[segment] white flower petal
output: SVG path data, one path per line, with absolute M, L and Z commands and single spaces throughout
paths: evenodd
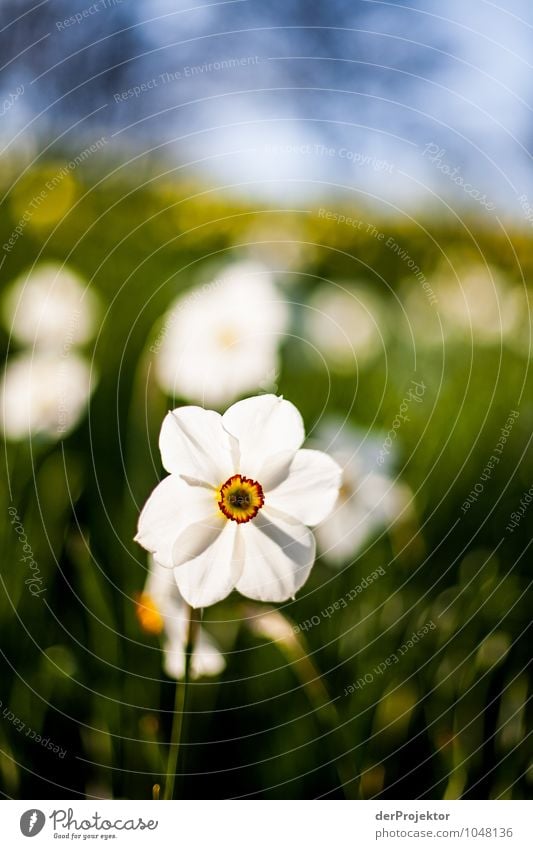
M 164 669 L 166 674 L 171 678 L 176 680 L 180 680 L 184 677 L 185 667 L 185 654 L 183 642 L 172 641 L 165 641 L 164 646 Z
M 216 542 L 226 525 L 227 521 L 219 510 L 217 514 L 199 522 L 190 524 L 183 530 L 175 541 L 173 549 L 173 564 L 175 568 L 200 556 Z
M 150 596 L 156 603 L 161 612 L 165 614 L 165 606 L 174 611 L 182 611 L 185 607 L 176 585 L 172 569 L 156 561 L 154 556 L 151 553 L 148 558 L 149 566 L 144 588 L 144 592 Z
M 191 664 L 192 678 L 197 678 L 207 676 L 216 676 L 224 670 L 226 664 L 223 655 L 216 647 L 206 633 L 201 629 L 198 634 Z M 185 670 L 185 658 L 184 641 L 178 640 L 167 640 L 164 646 L 164 667 L 166 674 L 170 677 L 178 680 L 183 678 Z
M 176 409 L 168 413 L 162 425 L 159 443 L 163 465 L 167 471 L 206 482 L 217 488 L 231 476 L 235 467 L 236 457 L 232 452 L 236 452 L 237 448 L 235 442 L 223 428 L 221 414 L 199 407 L 189 406 Z
M 338 566 L 356 557 L 361 549 L 376 529 L 376 524 L 358 501 L 351 504 L 343 500 L 339 500 L 332 515 L 315 529 L 317 539 L 321 555 L 333 565 Z
M 293 450 L 288 451 L 283 451 L 269 458 L 262 466 L 258 474 L 258 481 L 260 482 L 264 492 L 267 492 L 274 489 L 282 483 L 288 476 L 292 462 L 295 455 Z
M 223 655 L 216 646 L 209 635 L 202 629 L 199 633 L 195 650 L 193 654 L 192 663 L 192 671 L 194 677 L 209 676 L 215 676 L 221 673 L 224 669 L 226 665 Z
M 216 517 L 218 510 L 212 491 L 197 487 L 190 487 L 176 475 L 170 475 L 163 480 L 150 495 L 139 517 L 138 530 L 135 541 L 154 554 L 158 563 L 169 569 L 173 566 L 172 552 L 173 546 L 180 533 L 189 525 L 203 518 L 207 520 Z
M 0 383 L 0 428 L 7 439 L 20 440 L 29 439 L 34 433 L 50 439 L 60 439 L 72 430 L 79 422 L 95 384 L 95 375 L 84 358 L 72 352 L 66 357 L 54 352 L 35 352 L 31 351 L 10 357 Z
M 344 481 L 349 494 L 339 497 L 332 514 L 315 529 L 321 553 L 335 565 L 355 557 L 374 533 L 381 529 L 385 529 L 403 515 L 409 517 L 409 507 L 412 497 L 409 488 L 402 484 L 398 484 L 383 476 L 371 473 L 356 482 L 345 474 Z
M 298 519 L 307 525 L 314 525 L 324 520 L 331 512 L 338 496 L 342 474 L 341 468 L 331 457 L 320 451 L 305 449 L 300 449 L 295 455 L 290 467 L 288 477 L 274 489 L 267 493 L 266 504 L 284 513 Z
M 357 479 L 373 471 L 390 472 L 395 463 L 396 453 L 394 446 L 386 454 L 383 449 L 386 438 L 386 433 L 375 433 L 349 424 L 344 420 L 333 417 L 329 417 L 321 424 L 319 432 L 319 442 L 317 446 L 335 458 L 343 468 L 351 468 Z
M 149 559 L 150 565 L 144 591 L 156 604 L 159 611 L 163 615 L 165 636 L 164 645 L 164 668 L 168 676 L 179 680 L 183 677 L 185 666 L 185 645 L 187 637 L 188 617 L 188 608 L 178 589 L 172 570 L 158 564 L 151 555 Z M 225 667 L 224 658 L 213 640 L 203 627 L 200 627 L 197 634 L 192 661 L 192 678 L 204 676 L 217 676 Z
M 237 538 L 238 524 L 223 520 L 222 531 L 214 532 L 215 522 L 209 523 L 202 528 L 196 527 L 178 539 L 175 545 L 175 554 L 179 560 L 180 554 L 187 550 L 193 553 L 198 552 L 194 558 L 175 567 L 174 574 L 179 590 L 187 602 L 194 608 L 199 608 L 209 606 L 223 599 L 234 589 L 242 571 L 242 558 Z
M 281 602 L 293 597 L 307 579 L 315 559 L 315 542 L 313 534 L 307 527 L 296 520 L 268 510 L 264 508 L 255 519 L 240 528 L 244 544 L 245 565 L 241 576 L 237 584 L 237 589 L 244 595 L 255 600 L 277 602 Z
M 299 412 L 293 404 L 275 395 L 265 394 L 240 401 L 230 407 L 222 417 L 223 427 L 239 440 L 240 458 L 240 472 L 249 477 L 258 477 L 261 469 L 270 458 L 282 452 L 295 452 L 302 444 L 305 436 L 302 418 Z

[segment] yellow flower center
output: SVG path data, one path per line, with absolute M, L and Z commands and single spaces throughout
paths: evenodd
M 229 326 L 225 328 L 221 329 L 217 336 L 218 342 L 220 347 L 225 350 L 230 349 L 239 343 L 239 336 L 235 330 Z
M 341 485 L 339 492 L 339 498 L 344 501 L 351 499 L 354 493 L 351 487 L 345 481 Z
M 255 517 L 264 503 L 264 495 L 262 487 L 258 482 L 240 475 L 234 475 L 225 482 L 221 487 L 218 494 L 218 507 L 227 519 L 241 523 L 247 522 Z
M 144 631 L 148 633 L 157 635 L 162 632 L 164 625 L 164 620 L 153 598 L 147 593 L 144 592 L 137 595 L 136 604 L 136 613 L 139 623 Z

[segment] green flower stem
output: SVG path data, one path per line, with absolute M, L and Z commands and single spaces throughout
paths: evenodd
M 184 718 L 186 714 L 189 700 L 191 665 L 195 641 L 199 623 L 195 616 L 193 608 L 189 606 L 187 617 L 187 636 L 185 650 L 185 665 L 183 682 L 176 681 L 175 701 L 171 739 L 169 749 L 164 799 L 169 800 L 173 799 L 176 774 L 180 757 L 180 751 L 184 729 Z

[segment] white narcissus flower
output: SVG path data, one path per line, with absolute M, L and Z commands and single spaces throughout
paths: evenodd
M 533 301 L 525 286 L 522 287 L 514 286 L 509 295 L 509 301 L 514 303 L 518 317 L 512 333 L 509 333 L 506 340 L 508 345 L 521 355 L 532 357 L 533 353 Z
M 163 423 L 159 443 L 164 467 L 170 474 L 154 490 L 140 516 L 136 541 L 153 554 L 158 563 L 173 570 L 178 587 L 185 600 L 195 608 L 211 605 L 223 599 L 235 588 L 249 598 L 264 601 L 283 601 L 293 597 L 306 581 L 315 559 L 315 539 L 309 528 L 325 519 L 335 503 L 340 486 L 341 470 L 335 461 L 321 451 L 301 449 L 304 438 L 304 426 L 298 410 L 289 402 L 273 395 L 263 395 L 237 402 L 223 414 L 192 406 L 179 408 L 169 413 Z
M 20 354 L 10 358 L 3 375 L 0 387 L 0 420 L 4 437 L 13 440 L 24 440 L 33 435 L 39 435 L 51 439 L 60 438 L 72 430 L 83 414 L 94 384 L 89 366 L 83 358 L 73 353 L 65 357 L 47 352 L 31 354 Z
M 438 287 L 439 303 L 439 311 L 450 333 L 457 333 L 472 336 L 475 342 L 486 343 L 497 343 L 514 333 L 521 316 L 519 303 L 513 296 L 513 290 L 504 274 L 496 269 L 479 264 L 458 269 L 458 280 L 449 273 L 443 274 Z
M 185 675 L 185 650 L 188 626 L 187 606 L 179 592 L 172 571 L 159 564 L 150 556 L 150 566 L 145 586 L 137 601 L 137 617 L 144 630 L 149 633 L 158 634 L 164 633 L 164 668 L 169 677 L 180 679 Z M 200 627 L 196 639 L 191 664 L 191 670 L 193 678 L 218 675 L 225 669 L 225 662 L 223 656 L 204 629 Z
M 218 279 L 200 288 L 187 292 L 175 301 L 163 323 L 162 331 L 152 350 L 157 352 L 156 376 L 163 390 L 171 396 L 191 399 L 208 405 L 219 406 L 245 393 L 261 388 L 266 388 L 278 366 L 277 351 L 288 323 L 288 309 L 266 269 L 252 262 L 241 262 L 228 267 Z
M 415 287 L 409 279 L 402 283 L 400 290 L 408 320 L 407 333 L 414 334 L 417 343 L 430 348 L 442 348 L 449 340 L 463 343 L 472 341 L 476 344 L 491 345 L 506 343 L 513 347 L 529 337 L 529 325 L 524 327 L 524 319 L 529 317 L 526 291 L 512 284 L 502 271 L 494 267 L 479 264 L 467 265 L 452 256 L 447 258 L 446 264 L 438 268 L 424 286 Z
M 51 351 L 65 351 L 71 347 L 85 344 L 93 335 L 96 317 L 99 310 L 99 301 L 94 292 L 87 289 L 85 282 L 77 273 L 66 267 L 55 263 L 45 263 L 19 276 L 9 288 L 3 300 L 3 314 L 5 326 L 20 343 Z
M 338 566 L 354 558 L 371 535 L 381 528 L 386 528 L 401 517 L 410 515 L 411 490 L 404 484 L 395 482 L 389 472 L 394 459 L 393 454 L 383 455 L 383 440 L 342 424 L 331 422 L 323 427 L 319 444 L 328 450 L 343 469 L 342 483 L 334 509 L 328 520 L 315 528 L 321 555 L 333 565 Z M 383 464 L 378 461 L 385 456 Z

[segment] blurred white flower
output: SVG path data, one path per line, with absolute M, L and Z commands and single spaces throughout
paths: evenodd
M 315 531 L 322 556 L 336 566 L 353 558 L 373 533 L 381 528 L 385 528 L 398 520 L 402 513 L 407 517 L 412 494 L 405 484 L 395 482 L 391 476 L 390 467 L 395 459 L 389 453 L 386 464 L 377 464 L 383 442 L 375 436 L 369 436 L 364 432 L 339 422 L 326 424 L 321 431 L 320 445 L 331 454 L 343 470 L 342 483 L 334 509 L 327 521 L 320 524 Z
M 432 304 L 422 286 L 407 280 L 401 286 L 407 318 L 416 343 L 430 347 L 442 347 L 446 342 L 455 340 L 489 345 L 502 343 L 514 346 L 521 345 L 527 337 L 524 319 L 525 292 L 510 283 L 504 274 L 496 268 L 482 265 L 467 265 L 451 257 L 449 265 L 438 268 L 429 283 L 436 302 Z
M 317 348 L 332 368 L 356 368 L 358 363 L 364 363 L 370 360 L 383 348 L 387 329 L 380 301 L 364 289 L 350 286 L 343 290 L 331 284 L 327 287 L 323 286 L 313 295 L 304 314 L 304 338 Z
M 403 310 L 399 327 L 410 345 L 438 348 L 443 346 L 446 340 L 447 330 L 440 314 L 440 300 L 431 301 L 420 285 L 410 278 L 402 280 L 399 290 L 403 306 Z M 438 298 L 440 294 L 436 280 L 431 279 L 431 288 L 434 298 Z
M 164 633 L 164 668 L 168 676 L 179 680 L 184 676 L 185 666 L 185 648 L 187 637 L 188 620 L 187 606 L 180 594 L 172 571 L 158 564 L 153 557 L 149 557 L 149 571 L 144 589 L 137 599 L 137 617 L 143 629 L 148 633 L 157 634 Z M 200 628 L 196 637 L 191 664 L 192 677 L 196 678 L 204 676 L 216 676 L 224 670 L 225 664 L 223 656 L 204 628 Z
M 267 608 L 259 611 L 250 608 L 247 619 L 247 623 L 250 630 L 257 635 L 277 643 L 284 644 L 288 647 L 294 646 L 297 642 L 294 627 L 285 616 L 276 610 Z
M 3 433 L 6 439 L 17 440 L 27 439 L 32 435 L 40 435 L 53 439 L 62 437 L 73 429 L 83 414 L 92 389 L 90 368 L 85 359 L 71 352 L 67 358 L 48 352 L 34 353 L 23 353 L 10 358 L 3 375 L 0 391 L 0 415 Z
M 244 393 L 262 388 L 277 370 L 278 362 L 277 351 L 288 323 L 288 308 L 273 283 L 269 272 L 261 266 L 248 262 L 233 264 L 223 272 L 219 278 L 200 288 L 187 292 L 175 301 L 164 321 L 162 332 L 151 350 L 156 352 L 156 376 L 163 390 L 170 395 L 199 401 L 203 404 L 221 406 Z
M 533 353 L 533 323 L 532 319 L 533 311 L 533 296 L 526 290 L 524 286 L 514 286 L 508 296 L 518 316 L 515 327 L 513 325 L 513 332 L 508 335 L 507 341 L 508 345 L 518 353 L 523 356 L 531 357 Z
M 507 280 L 497 269 L 481 265 L 473 265 L 458 269 L 458 279 L 449 274 L 440 280 L 438 286 L 439 307 L 443 321 L 447 324 L 450 331 L 457 331 L 464 335 L 472 333 L 474 341 L 492 343 L 503 339 L 514 331 L 521 317 L 518 303 L 512 294 L 512 290 Z
M 87 289 L 84 280 L 72 270 L 55 263 L 45 263 L 19 276 L 7 290 L 3 303 L 3 316 L 5 326 L 20 343 L 52 351 L 64 351 L 87 342 L 93 334 L 96 320 L 99 310 L 99 301 L 95 293 Z
M 293 283 L 299 280 L 299 276 L 292 273 L 305 265 L 309 265 L 317 255 L 317 248 L 310 243 L 304 226 L 300 223 L 285 216 L 281 222 L 277 215 L 272 218 L 262 215 L 243 233 L 242 242 L 246 244 L 251 258 L 274 270 L 283 269 L 282 286 L 290 288 Z
M 329 456 L 319 451 L 300 449 L 304 439 L 304 426 L 299 412 L 291 403 L 273 395 L 264 395 L 237 402 L 223 415 L 197 407 L 182 407 L 168 414 L 163 423 L 159 442 L 163 464 L 170 474 L 156 487 L 141 513 L 136 541 L 153 554 L 164 567 L 173 568 L 178 588 L 187 602 L 194 607 L 204 607 L 222 600 L 234 589 L 255 600 L 282 601 L 293 597 L 306 581 L 315 559 L 315 539 L 309 528 L 325 519 L 335 503 L 339 490 L 341 469 Z

